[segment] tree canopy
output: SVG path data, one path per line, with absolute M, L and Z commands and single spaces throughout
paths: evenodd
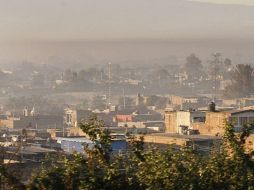
M 54 163 L 52 167 L 43 170 L 32 179 L 27 189 L 87 189 L 91 190 L 100 189 L 149 189 L 153 190 L 162 189 L 203 189 L 207 190 L 220 189 L 254 189 L 254 163 L 252 157 L 253 151 L 247 153 L 244 148 L 246 139 L 249 135 L 252 125 L 245 125 L 243 131 L 235 135 L 233 125 L 227 124 L 221 147 L 212 151 L 207 155 L 200 154 L 194 150 L 188 147 L 184 147 L 181 149 L 176 149 L 171 145 L 165 151 L 154 147 L 144 149 L 144 143 L 142 139 L 131 139 L 129 150 L 126 154 L 112 155 L 110 147 L 110 137 L 108 131 L 103 127 L 103 123 L 95 117 L 93 117 L 86 122 L 79 124 L 81 128 L 95 144 L 94 149 L 86 149 L 87 157 L 76 154 L 70 159 L 64 158 L 61 164 Z
M 245 97 L 249 95 L 254 92 L 254 67 L 248 64 L 238 64 L 233 70 L 231 74 L 231 84 L 226 87 L 225 92 L 225 96 L 233 98 L 240 97 Z
M 186 59 L 185 68 L 186 73 L 187 73 L 189 78 L 199 78 L 201 76 L 203 69 L 202 61 L 194 54 L 189 55 Z

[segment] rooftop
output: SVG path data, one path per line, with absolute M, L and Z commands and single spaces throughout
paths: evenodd
M 57 140 L 58 143 L 61 143 L 61 141 L 66 141 L 75 142 L 88 143 L 86 144 L 93 143 L 92 141 L 84 137 L 77 137 L 71 138 L 65 137 L 67 138 L 62 137 L 58 137 Z
M 152 133 L 154 134 L 150 134 L 146 136 L 163 137 L 183 139 L 190 141 L 197 141 L 214 140 L 218 140 L 222 138 L 216 136 L 202 135 L 182 135 L 174 133 Z

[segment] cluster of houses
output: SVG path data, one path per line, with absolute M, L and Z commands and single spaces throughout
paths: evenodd
M 144 136 L 144 142 L 148 144 L 152 143 L 161 146 L 166 146 L 170 144 L 181 147 L 186 145 L 191 146 L 200 150 L 210 150 L 216 143 L 220 141 L 225 129 L 226 123 L 228 122 L 233 124 L 235 132 L 241 132 L 243 125 L 248 124 L 254 121 L 254 98 L 245 98 L 234 100 L 216 100 L 217 106 L 210 98 L 202 96 L 198 97 L 181 97 L 172 95 L 169 99 L 168 106 L 164 111 L 151 109 L 147 107 L 138 105 L 134 108 L 120 109 L 116 106 L 112 106 L 105 110 L 82 110 L 70 106 L 65 109 L 62 116 L 56 115 L 44 115 L 37 113 L 35 108 L 30 109 L 26 106 L 21 114 L 6 113 L 0 115 L 1 139 L 0 139 L 2 146 L 15 147 L 18 141 L 21 141 L 20 137 L 25 138 L 23 155 L 29 150 L 33 151 L 28 154 L 29 160 L 31 155 L 40 155 L 44 153 L 61 150 L 67 153 L 72 153 L 73 151 L 82 152 L 84 143 L 91 143 L 84 132 L 80 129 L 79 124 L 88 119 L 93 115 L 96 114 L 99 120 L 104 121 L 105 127 L 110 130 L 112 138 L 112 148 L 115 152 L 127 149 L 128 135 L 140 136 Z M 252 150 L 254 147 L 254 135 L 251 134 L 248 140 L 248 145 Z M 17 137 L 14 143 L 13 137 Z

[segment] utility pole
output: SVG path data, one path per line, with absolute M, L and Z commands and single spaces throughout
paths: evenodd
M 111 62 L 109 62 L 108 65 L 108 106 L 112 105 L 111 104 Z
M 125 95 L 125 89 L 123 87 L 123 102 L 124 110 L 126 108 L 126 104 Z

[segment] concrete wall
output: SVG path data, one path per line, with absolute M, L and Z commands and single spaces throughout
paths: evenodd
M 9 128 L 14 128 L 14 120 L 10 118 L 11 119 L 4 120 L 0 120 L 0 127 Z
M 177 114 L 176 125 L 177 129 L 177 133 L 179 133 L 180 134 L 182 129 L 181 128 L 180 126 L 182 125 L 183 126 L 189 126 L 189 128 L 191 124 L 190 119 L 190 112 L 183 111 L 179 111 L 175 114 Z
M 236 105 L 237 104 L 237 100 L 235 99 L 224 99 L 223 98 L 222 103 L 224 106 L 229 106 Z
M 176 120 L 177 116 L 176 112 L 165 112 L 165 132 L 168 133 L 177 133 L 177 124 Z
M 176 105 L 180 105 L 178 106 L 182 105 L 183 101 L 183 98 L 179 96 L 172 95 L 171 94 L 170 99 L 171 104 Z
M 182 130 L 181 125 L 183 126 L 187 126 L 190 128 L 188 129 L 193 129 L 192 125 L 193 123 L 193 119 L 196 117 L 202 117 L 202 119 L 205 115 L 204 113 L 200 112 L 179 111 L 173 111 L 171 112 L 165 112 L 165 128 L 167 133 L 178 133 L 180 134 Z
M 70 129 L 69 127 L 69 131 L 68 136 L 86 136 L 86 134 L 78 127 L 71 127 Z
M 67 109 L 65 110 L 64 123 L 71 127 L 77 127 L 79 123 L 83 120 L 85 120 L 89 118 L 92 114 L 92 112 L 88 110 L 81 110 L 71 109 Z M 71 117 L 71 121 L 69 124 L 67 121 L 67 115 L 68 113 Z
M 205 123 L 193 123 L 191 128 L 199 130 L 200 134 L 211 135 L 215 135 L 220 134 L 221 136 L 224 132 L 226 124 L 226 121 L 228 117 L 228 113 L 224 112 L 207 112 L 206 115 L 206 119 Z
M 144 138 L 144 142 L 147 143 L 151 143 L 166 144 L 170 145 L 171 144 L 175 144 L 181 146 L 185 146 L 186 144 L 186 139 L 182 138 L 177 138 L 165 136 L 148 135 L 143 136 Z

